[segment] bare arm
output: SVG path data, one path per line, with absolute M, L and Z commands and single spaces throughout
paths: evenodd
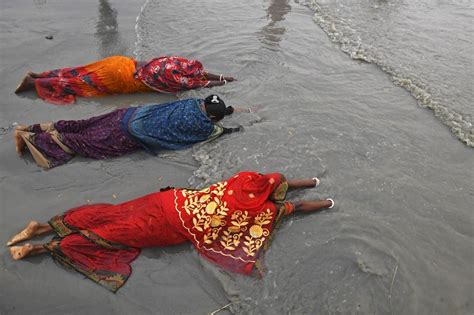
M 206 75 L 208 79 L 212 81 L 212 80 L 221 81 L 225 80 L 229 82 L 235 81 L 236 80 L 232 77 L 228 76 L 224 76 L 221 74 L 219 75 L 208 72 L 206 72 Z
M 287 180 L 289 189 L 304 188 L 311 188 L 317 186 L 317 182 L 318 183 L 315 179 L 296 179 L 294 180 Z
M 234 113 L 251 113 L 251 109 L 250 108 L 236 107 L 234 109 Z
M 244 128 L 241 127 L 233 128 L 227 128 L 223 127 L 223 134 L 227 134 L 240 131 Z
M 209 81 L 209 83 L 204 87 L 208 87 L 208 88 L 217 86 L 221 86 L 225 85 L 225 81 Z
M 295 211 L 302 212 L 313 212 L 321 210 L 325 208 L 327 208 L 331 209 L 334 205 L 334 201 L 332 199 L 328 199 L 326 200 L 302 201 L 299 201 L 294 203 L 295 207 Z

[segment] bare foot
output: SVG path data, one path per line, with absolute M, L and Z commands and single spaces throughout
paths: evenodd
M 16 130 L 27 131 L 28 131 L 30 126 L 28 125 L 20 125 L 20 124 L 16 126 Z
M 22 156 L 22 152 L 26 144 L 23 138 L 20 133 L 22 131 L 17 128 L 14 132 L 14 138 L 16 147 L 16 151 L 19 156 Z
M 39 78 L 40 76 L 40 75 L 36 73 L 29 71 L 31 72 L 29 72 L 26 74 L 33 78 Z
M 33 249 L 33 245 L 29 243 L 26 244 L 22 246 L 15 246 L 10 248 L 10 253 L 13 259 L 15 260 L 19 260 L 23 258 L 29 254 Z
M 37 231 L 39 224 L 37 221 L 31 221 L 26 228 L 19 233 L 15 235 L 12 239 L 7 242 L 7 246 L 10 246 L 22 241 L 27 240 L 34 236 L 36 231 Z
M 31 88 L 34 82 L 34 78 L 28 73 L 17 87 L 15 91 L 15 93 L 19 93 L 27 90 Z

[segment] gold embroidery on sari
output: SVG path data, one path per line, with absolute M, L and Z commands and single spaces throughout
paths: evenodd
M 243 212 L 239 210 L 233 213 L 231 217 L 231 223 L 232 225 L 228 227 L 226 231 L 223 232 L 220 243 L 225 249 L 231 251 L 235 250 L 240 243 L 240 238 L 242 237 L 243 233 L 247 231 L 247 227 L 246 227 L 249 223 L 249 218 L 247 210 Z
M 215 185 L 215 189 L 211 191 L 210 187 L 199 191 L 182 190 L 182 194 L 186 198 L 184 204 L 184 209 L 188 215 L 192 215 L 193 229 L 202 232 L 206 231 L 211 226 L 215 229 L 219 226 L 225 226 L 226 222 L 224 219 L 226 217 L 228 209 L 225 200 L 223 203 L 221 198 L 224 194 L 227 182 L 220 182 Z M 213 233 L 208 230 L 206 234 L 208 236 Z M 199 194 L 203 194 L 200 197 Z
M 268 226 L 272 221 L 273 214 L 270 209 L 266 209 L 266 211 L 260 212 L 255 218 L 254 222 L 255 224 L 250 227 L 248 236 L 245 236 L 244 246 L 243 249 L 248 255 L 253 257 L 258 250 L 264 243 L 265 239 L 270 235 L 270 230 L 263 226 Z
M 271 227 L 273 220 L 273 214 L 270 209 L 266 209 L 258 213 L 253 219 L 246 210 L 236 210 L 230 216 L 227 202 L 222 200 L 226 191 L 228 182 L 224 181 L 199 191 L 189 190 L 175 190 L 175 207 L 181 219 L 183 226 L 192 236 L 196 242 L 198 247 L 246 262 L 255 262 L 256 257 L 259 250 L 265 242 L 270 234 Z M 184 198 L 182 206 L 178 206 L 178 197 L 180 195 Z M 185 214 L 191 217 L 189 224 L 183 219 Z M 212 245 L 217 241 L 222 250 L 219 250 Z M 232 190 L 228 190 L 227 194 L 232 196 Z M 237 254 L 239 249 L 244 251 L 244 253 Z

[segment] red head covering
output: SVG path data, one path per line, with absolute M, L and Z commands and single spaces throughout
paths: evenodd
M 201 62 L 194 60 L 190 60 L 180 57 L 171 57 L 163 56 L 158 58 L 154 58 L 145 65 L 138 68 L 135 74 L 135 78 L 141 81 L 149 87 L 160 92 L 175 93 L 186 90 L 198 88 L 206 86 L 209 82 L 205 77 L 205 73 Z
M 230 270 L 246 274 L 251 274 L 254 266 L 277 221 L 286 212 L 285 204 L 273 202 L 284 199 L 288 185 L 283 176 L 277 173 L 264 175 L 252 172 L 242 172 L 226 181 L 219 182 L 205 189 L 198 191 L 178 189 L 174 191 L 175 201 L 175 209 L 178 213 L 183 228 L 182 232 L 191 240 L 201 254 L 218 265 Z

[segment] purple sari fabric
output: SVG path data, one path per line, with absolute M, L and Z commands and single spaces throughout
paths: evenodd
M 133 152 L 142 148 L 140 144 L 132 139 L 125 133 L 121 129 L 120 123 L 127 109 L 120 109 L 103 115 L 83 120 L 62 120 L 54 123 L 54 127 L 59 133 L 61 142 L 78 155 L 95 159 L 104 159 L 119 156 Z M 30 131 L 36 133 L 33 140 L 35 147 L 49 160 L 51 168 L 65 163 L 71 159 L 74 155 L 66 152 L 52 139 L 50 134 L 41 131 L 39 125 L 33 125 Z

